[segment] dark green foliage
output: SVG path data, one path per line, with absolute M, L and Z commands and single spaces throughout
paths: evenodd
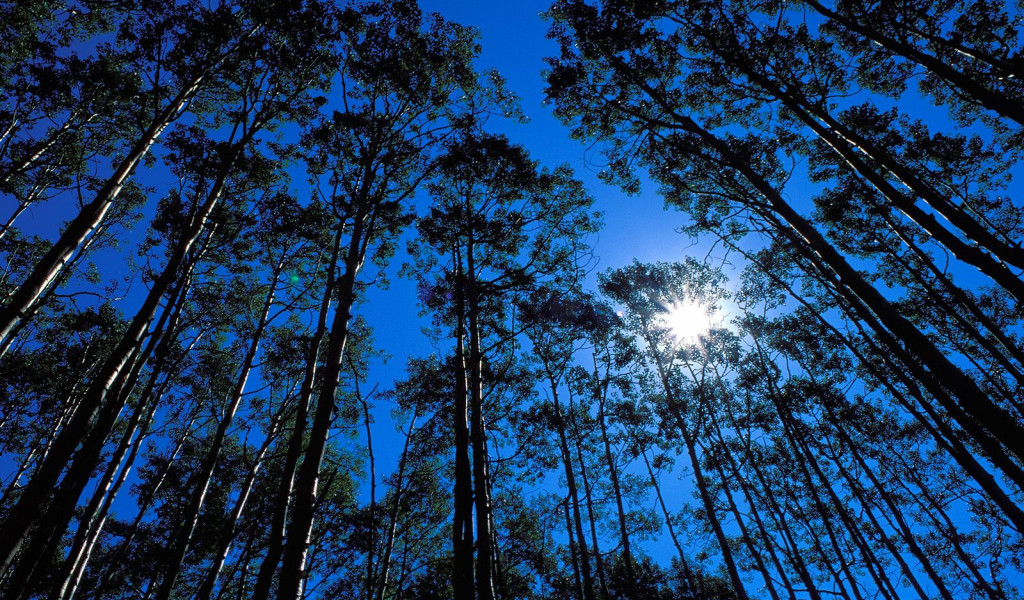
M 0 282 L 0 595 L 9 600 L 301 598 L 508 600 L 1015 600 L 1024 592 L 1024 342 L 1024 210 L 1018 197 L 1024 100 L 1020 4 L 982 0 L 792 0 L 558 0 L 547 13 L 558 50 L 546 74 L 550 106 L 577 137 L 605 154 L 600 177 L 632 195 L 652 183 L 692 238 L 715 243 L 704 259 L 625 264 L 592 277 L 599 220 L 593 199 L 568 166 L 545 168 L 488 120 L 501 114 L 504 128 L 523 115 L 499 74 L 477 69 L 481 42 L 473 29 L 421 11 L 415 1 L 0 0 Z M 433 354 L 409 357 L 416 330 L 385 348 L 372 331 L 387 304 L 394 259 L 415 287 Z M 684 335 L 678 320 L 708 321 L 702 330 Z

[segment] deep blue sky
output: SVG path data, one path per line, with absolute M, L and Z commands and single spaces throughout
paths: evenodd
M 557 55 L 558 45 L 545 37 L 549 24 L 539 15 L 548 8 L 550 0 L 516 0 L 488 3 L 471 0 L 421 0 L 420 5 L 424 12 L 438 12 L 447 19 L 479 29 L 482 51 L 477 66 L 482 69 L 495 68 L 506 78 L 508 87 L 520 97 L 523 111 L 530 120 L 524 124 L 493 118 L 488 129 L 502 133 L 527 148 L 533 157 L 549 168 L 568 162 L 596 200 L 595 209 L 604 213 L 604 229 L 591 241 L 599 260 L 588 280 L 593 287 L 598 272 L 628 264 L 635 258 L 641 261 L 681 260 L 689 251 L 702 258 L 707 252 L 706 243 L 696 247 L 688 237 L 676 231 L 685 221 L 684 214 L 666 209 L 653 184 L 645 185 L 640 196 L 627 196 L 617 188 L 603 184 L 597 177 L 602 158 L 598 152 L 570 138 L 568 130 L 551 113 L 551 108 L 544 104 L 544 57 Z M 373 368 L 369 388 L 376 384 L 380 390 L 387 390 L 394 380 L 403 378 L 407 356 L 426 356 L 434 350 L 426 337 L 418 333 L 424 322 L 417 318 L 418 307 L 413 283 L 393 275 L 389 290 L 373 292 L 367 302 L 356 310 L 373 326 L 378 346 L 393 356 L 390 360 Z M 397 461 L 401 442 L 388 415 L 389 406 L 379 401 L 375 413 L 374 442 L 378 473 L 387 473 Z M 681 495 L 686 493 L 673 475 L 663 481 L 667 493 Z M 660 543 L 648 544 L 647 550 L 658 558 L 669 551 L 667 536 Z M 399 254 L 388 271 L 394 275 L 405 258 Z
M 673 231 L 682 223 L 683 215 L 663 211 L 661 202 L 649 185 L 641 197 L 627 197 L 617 189 L 600 183 L 595 176 L 602 158 L 598 153 L 569 138 L 568 131 L 551 113 L 550 107 L 544 105 L 542 70 L 546 68 L 545 57 L 558 55 L 557 43 L 546 38 L 549 23 L 540 17 L 549 7 L 551 0 L 513 0 L 505 2 L 482 2 L 471 0 L 420 0 L 423 11 L 437 12 L 446 18 L 479 29 L 482 52 L 477 65 L 482 68 L 495 68 L 506 78 L 509 88 L 521 98 L 523 111 L 531 121 L 525 124 L 492 122 L 493 127 L 527 148 L 533 156 L 547 166 L 569 163 L 597 200 L 597 208 L 606 214 L 606 225 L 595 245 L 601 258 L 600 269 L 627 263 L 634 257 L 644 260 L 680 259 L 689 240 Z
M 627 196 L 617 188 L 601 183 L 596 177 L 602 158 L 597 151 L 569 138 L 569 131 L 551 113 L 551 107 L 544 105 L 544 57 L 557 55 L 557 44 L 546 38 L 548 23 L 540 16 L 548 7 L 551 0 L 516 0 L 507 2 L 485 3 L 472 0 L 421 0 L 420 6 L 426 12 L 437 12 L 447 19 L 479 29 L 482 51 L 476 66 L 482 69 L 495 68 L 506 78 L 508 87 L 520 97 L 523 111 L 530 121 L 526 124 L 493 118 L 488 124 L 490 130 L 502 133 L 527 148 L 533 157 L 549 168 L 568 162 L 596 200 L 595 208 L 604 213 L 605 228 L 591 241 L 599 260 L 590 280 L 593 285 L 597 272 L 627 264 L 635 258 L 644 261 L 683 259 L 687 248 L 703 257 L 707 249 L 691 248 L 691 239 L 676 232 L 685 220 L 681 213 L 663 210 L 663 204 L 653 185 L 647 185 L 640 196 Z M 374 370 L 373 379 L 384 390 L 391 380 L 402 376 L 406 356 L 431 353 L 429 342 L 420 335 L 414 286 L 396 276 L 391 277 L 391 288 L 374 296 L 358 310 L 374 329 L 379 345 L 394 356 L 387 364 Z M 395 273 L 405 259 L 399 254 L 388 272 Z

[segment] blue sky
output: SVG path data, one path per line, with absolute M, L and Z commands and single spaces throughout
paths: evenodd
M 596 200 L 595 209 L 604 213 L 604 229 L 590 241 L 599 260 L 589 279 L 592 286 L 598 272 L 627 264 L 635 258 L 642 261 L 679 260 L 689 251 L 702 257 L 707 253 L 706 245 L 694 246 L 688 237 L 677 232 L 685 218 L 681 213 L 666 210 L 653 185 L 646 185 L 639 196 L 627 196 L 618 188 L 603 184 L 597 177 L 602 158 L 597 150 L 569 138 L 569 131 L 551 113 L 551 107 L 544 105 L 544 57 L 557 55 L 557 43 L 546 38 L 548 23 L 541 17 L 551 0 L 519 0 L 508 2 L 486 3 L 468 0 L 422 0 L 420 5 L 424 12 L 437 12 L 447 19 L 479 29 L 482 52 L 477 64 L 480 69 L 495 68 L 506 78 L 508 87 L 520 97 L 523 111 L 530 121 L 521 123 L 494 117 L 488 124 L 490 130 L 501 133 L 527 148 L 533 157 L 547 167 L 568 163 Z M 374 329 L 377 341 L 394 356 L 385 366 L 374 370 L 373 378 L 384 389 L 394 377 L 401 377 L 406 354 L 426 354 L 432 351 L 428 341 L 417 334 L 419 326 L 414 285 L 396 275 L 405 258 L 398 255 L 389 269 L 391 288 L 373 298 L 358 309 Z
M 639 196 L 628 196 L 618 188 L 604 184 L 597 177 L 602 158 L 598 151 L 569 138 L 569 131 L 551 114 L 551 107 L 544 105 L 544 57 L 557 55 L 557 44 L 545 37 L 549 24 L 541 16 L 552 0 L 519 0 L 491 3 L 468 0 L 421 0 L 420 5 L 424 12 L 438 12 L 447 19 L 479 29 L 482 52 L 476 66 L 497 69 L 507 81 L 508 88 L 520 96 L 522 109 L 529 121 L 524 124 L 494 117 L 488 124 L 490 130 L 504 134 L 524 147 L 547 168 L 568 163 L 595 198 L 595 209 L 604 213 L 604 227 L 591 242 L 599 262 L 588 278 L 590 286 L 596 286 L 597 273 L 638 260 L 645 262 L 683 259 L 690 252 L 699 257 L 707 255 L 708 243 L 694 244 L 690 238 L 677 232 L 687 218 L 680 212 L 665 209 L 654 185 L 647 182 Z M 436 350 L 418 330 L 426 323 L 417 317 L 418 308 L 414 284 L 396 274 L 406 258 L 399 253 L 388 270 L 391 287 L 386 290 L 374 290 L 356 312 L 368 320 L 379 347 L 392 355 L 389 361 L 374 366 L 367 389 L 387 390 L 395 379 L 403 378 L 407 356 L 425 356 Z M 401 448 L 401 437 L 395 433 L 395 425 L 388 416 L 390 406 L 378 400 L 375 412 L 374 445 L 378 474 L 386 473 L 396 464 Z M 680 473 L 666 474 L 663 483 L 667 495 L 685 497 L 686 487 L 676 479 Z M 666 556 L 672 553 L 667 534 L 646 549 L 655 556 Z

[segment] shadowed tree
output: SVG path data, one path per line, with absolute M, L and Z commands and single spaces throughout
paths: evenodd
M 722 63 L 717 48 L 687 34 L 688 29 L 730 28 L 733 13 L 745 14 L 747 4 L 703 5 L 673 2 L 642 6 L 608 0 L 598 6 L 571 0 L 556 5 L 551 13 L 555 21 L 552 35 L 561 42 L 562 54 L 551 62 L 548 92 L 556 103 L 558 113 L 575 127 L 576 136 L 605 140 L 610 160 L 610 175 L 633 189 L 638 183 L 631 166 L 642 163 L 662 186 L 668 201 L 687 210 L 694 221 L 693 231 L 714 231 L 736 245 L 741 234 L 752 230 L 778 242 L 799 257 L 798 267 L 840 298 L 852 317 L 865 324 L 882 353 L 897 357 L 898 370 L 909 372 L 928 395 L 919 398 L 922 410 L 940 410 L 1018 488 L 1024 487 L 1021 469 L 1024 448 L 1018 443 L 1024 430 L 1013 408 L 985 390 L 981 377 L 954 361 L 907 305 L 889 299 L 886 288 L 855 268 L 851 257 L 822 232 L 822 227 L 800 211 L 782 192 L 790 174 L 785 165 L 787 146 L 793 135 L 771 125 L 771 115 L 757 93 L 741 95 L 720 85 L 731 77 L 731 65 Z M 779 37 L 778 45 L 791 44 L 804 30 L 794 27 L 792 35 Z M 744 41 L 742 48 L 757 52 L 760 40 Z M 746 72 L 761 76 L 767 71 L 756 62 Z M 802 82 L 796 93 L 813 93 L 813 83 Z M 767 3 L 763 8 L 774 17 L 780 13 Z M 844 156 L 849 169 L 854 156 Z
M 547 278 L 565 276 L 574 280 L 578 275 L 570 271 L 577 254 L 583 250 L 581 237 L 593 230 L 594 224 L 586 210 L 592 201 L 565 168 L 542 172 L 521 147 L 513 146 L 504 138 L 470 132 L 451 143 L 439 167 L 437 178 L 429 188 L 434 204 L 418 226 L 421 238 L 415 251 L 422 269 L 438 272 L 432 281 L 423 277 L 421 297 L 454 338 L 457 373 L 454 420 L 456 464 L 455 481 L 454 557 L 455 595 L 460 599 L 475 597 L 468 574 L 473 572 L 475 532 L 475 593 L 478 598 L 495 599 L 498 574 L 491 499 L 485 397 L 489 382 L 485 381 L 487 370 L 500 371 L 501 354 L 509 352 L 512 334 L 507 325 L 514 299 Z

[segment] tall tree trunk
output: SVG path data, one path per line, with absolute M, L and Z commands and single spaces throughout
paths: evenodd
M 949 515 L 947 506 L 936 499 L 933 493 L 915 470 L 904 464 L 903 466 L 904 478 L 912 481 L 916 489 L 912 490 L 909 485 L 903 479 L 899 480 L 908 493 L 921 500 L 923 511 L 928 517 L 944 540 L 954 551 L 961 563 L 966 567 L 974 581 L 974 585 L 983 591 L 990 600 L 1006 600 L 1007 596 L 1001 589 L 981 573 L 977 563 L 978 557 L 967 551 L 963 546 L 963 538 L 958 528 Z M 901 457 L 896 457 L 902 461 Z
M 91 476 L 92 466 L 98 460 L 109 433 L 114 428 L 111 421 L 109 428 L 99 428 L 88 433 L 82 443 L 82 449 L 76 454 L 47 511 L 41 518 L 31 544 L 19 554 L 19 565 L 10 578 L 11 588 L 30 590 L 30 583 L 41 574 L 37 570 L 56 552 L 64 531 L 73 519 L 75 507 Z M 182 280 L 171 294 L 154 330 L 149 333 L 149 341 L 143 349 L 134 348 L 126 362 L 127 366 L 111 389 L 115 393 L 109 402 L 118 407 L 118 413 L 128 404 L 134 385 L 148 357 L 157 351 L 167 349 L 174 339 L 177 323 L 185 304 L 195 262 L 192 260 Z M 81 404 L 75 408 L 76 413 L 81 410 Z M 67 433 L 65 428 L 59 435 Z M 133 383 L 125 386 L 126 381 Z M 205 248 L 199 251 L 200 256 Z
M 980 308 L 975 300 L 953 282 L 947 274 L 930 260 L 925 251 L 916 244 L 886 216 L 886 221 L 907 247 L 929 271 L 948 296 L 942 296 L 942 291 L 935 289 L 933 283 L 915 269 L 909 260 L 890 249 L 889 253 L 907 272 L 911 273 L 914 278 L 930 296 L 936 298 L 936 302 L 946 315 L 958 323 L 965 332 L 1014 378 L 1018 385 L 1024 385 L 1024 375 L 1019 366 L 1024 364 L 1024 353 L 1017 343 Z M 1004 397 L 1020 411 L 1020 402 L 1010 393 L 1003 392 Z M 996 341 L 989 340 L 977 326 L 982 325 Z M 955 309 L 950 298 L 966 311 L 968 315 L 964 315 Z
M 973 220 L 891 158 L 874 148 L 872 144 L 854 133 L 822 111 L 814 113 L 826 123 L 824 125 L 804 110 L 804 106 L 791 95 L 780 90 L 771 82 L 757 75 L 751 74 L 762 84 L 839 155 L 848 166 L 863 177 L 894 206 L 950 251 L 960 260 L 977 268 L 1014 295 L 1019 303 L 1024 303 L 1024 282 L 1005 266 L 980 248 L 984 247 L 1006 263 L 1018 267 L 1024 265 L 1021 249 L 1011 248 L 996 238 L 985 228 Z M 902 180 L 912 191 L 962 230 L 981 247 L 969 245 L 940 224 L 935 217 L 916 205 L 914 199 L 899 191 L 880 173 L 867 164 L 854 150 L 854 146 L 870 152 L 869 156 Z
M 756 191 L 756 195 L 745 189 L 737 189 L 736 193 L 747 207 L 763 218 L 794 245 L 795 249 L 819 271 L 822 278 L 849 300 L 875 316 L 884 330 L 877 333 L 894 338 L 891 349 L 894 353 L 903 349 L 926 365 L 933 378 L 957 400 L 956 406 L 944 406 L 947 410 L 960 412 L 988 432 L 1020 460 L 1024 460 L 1024 426 L 1001 407 L 993 403 L 974 381 L 958 367 L 913 324 L 899 313 L 886 298 L 849 264 L 845 257 L 806 219 L 793 209 L 771 182 L 760 174 L 746 157 L 737 155 L 728 144 L 664 101 L 648 82 L 641 79 L 617 58 L 610 56 L 612 63 L 653 99 L 667 114 L 675 129 L 693 135 L 712 151 L 713 155 L 704 154 L 703 158 L 735 172 Z M 978 430 L 967 423 L 961 424 L 976 437 Z
M 29 170 L 47 154 L 64 136 L 85 126 L 99 116 L 97 113 L 85 114 L 78 110 L 73 110 L 60 126 L 53 130 L 48 132 L 45 138 L 38 141 L 20 157 L 14 160 L 0 171 L 0 191 L 14 177 Z M 0 232 L 0 237 L 10 224 L 9 222 Z
M 277 438 L 284 411 L 284 406 L 273 418 L 265 438 L 259 449 L 247 474 L 246 480 L 240 490 L 228 520 L 230 524 L 214 549 L 214 560 L 201 584 L 195 593 L 194 600 L 210 600 L 218 579 L 229 554 L 237 533 L 238 526 L 259 472 L 268 451 Z
M 468 238 L 465 254 L 466 265 L 465 280 L 466 304 L 466 326 L 469 343 L 468 354 L 469 407 L 470 411 L 470 441 L 472 448 L 475 520 L 476 526 L 476 592 L 478 600 L 496 600 L 496 566 L 493 559 L 496 553 L 490 496 L 490 482 L 483 398 L 483 359 L 480 340 L 481 326 L 479 319 L 480 301 L 477 288 L 475 258 L 475 243 L 471 232 Z
M 856 319 L 866 316 L 851 306 L 848 313 L 864 342 L 887 368 L 883 371 L 845 334 L 828 321 L 815 306 L 802 297 L 791 285 L 760 264 L 756 257 L 731 243 L 730 248 L 759 266 L 760 271 L 785 290 L 815 317 L 822 326 L 836 336 L 882 388 L 918 421 L 933 438 L 972 478 L 980 487 L 1002 510 L 1018 531 L 1024 531 L 1024 510 L 1014 502 L 996 479 L 973 455 L 964 445 L 960 437 L 945 421 L 925 397 L 917 382 L 928 380 L 911 359 L 904 354 L 894 358 L 869 335 L 865 324 Z M 1024 489 L 1024 477 L 1013 476 L 1012 463 L 1008 465 L 1004 459 L 996 465 L 1011 474 L 1010 478 Z M 906 393 L 896 388 L 893 377 L 905 387 Z M 945 391 L 940 388 L 929 387 L 929 391 L 944 395 Z M 911 367 L 911 375 L 905 372 L 907 366 Z M 947 398 L 943 405 L 953 402 Z
M 177 339 L 180 319 L 188 299 L 194 270 L 198 260 L 193 260 L 186 275 L 169 300 L 168 305 L 150 338 L 150 347 L 144 351 L 143 356 L 155 355 L 156 359 L 143 390 L 139 396 L 137 408 L 129 422 L 118 452 L 122 453 L 132 432 L 137 425 L 136 421 L 143 407 L 149 406 L 148 413 L 142 424 L 142 430 L 131 447 L 131 452 L 113 489 L 103 495 L 108 483 L 101 481 L 90 505 L 81 519 L 78 532 L 67 561 L 67 576 L 57 592 L 61 600 L 71 600 L 84 573 L 94 545 L 102 531 L 109 510 L 123 481 L 132 465 L 154 415 L 169 379 L 165 378 L 158 391 L 157 381 L 172 372 L 176 365 L 168 365 L 167 357 Z M 117 453 L 109 462 L 107 477 L 111 477 L 120 460 Z M 133 377 L 137 377 L 144 361 L 136 361 Z M 182 355 L 187 354 L 198 340 L 194 340 Z M 206 245 L 198 253 L 199 257 L 205 253 Z M 129 390 L 122 390 L 121 394 L 127 394 Z M 104 505 L 98 505 L 101 499 Z
M 335 406 L 335 395 L 338 388 L 355 295 L 355 281 L 364 259 L 369 239 L 373 232 L 373 220 L 365 207 L 355 215 L 342 273 L 338 283 L 338 302 L 328 337 L 322 377 L 309 438 L 295 484 L 295 502 L 283 549 L 278 594 L 278 600 L 301 600 L 307 553 L 310 546 L 321 464 L 324 456 Z
M 460 286 L 456 291 L 456 359 L 455 363 L 456 377 L 453 422 L 455 449 L 453 540 L 453 583 L 455 600 L 474 600 L 473 523 L 472 519 L 473 505 L 472 470 L 470 457 L 468 360 L 465 345 L 466 336 L 464 291 Z M 461 269 L 462 259 L 457 247 L 453 252 L 455 263 L 459 270 L 457 275 L 460 280 L 464 276 Z
M 696 449 L 695 441 L 681 411 L 684 404 L 678 400 L 669 378 L 668 368 L 656 347 L 653 340 L 649 338 L 647 340 L 660 382 L 667 398 L 670 411 L 683 440 L 694 476 L 694 482 L 698 489 L 699 495 L 713 533 L 719 546 L 728 573 L 736 595 L 741 600 L 749 600 L 723 528 L 719 519 L 710 490 L 709 484 L 704 475 Z
M 376 489 L 377 479 L 371 427 L 371 418 L 368 399 L 359 390 L 358 380 L 356 384 L 356 396 L 362 405 L 369 472 L 370 495 L 369 502 L 369 539 L 367 545 L 364 588 L 363 592 L 365 600 L 373 600 L 375 587 L 375 557 L 377 550 L 377 510 Z
M 838 470 L 871 522 L 879 539 L 899 565 L 905 577 L 921 600 L 928 600 L 929 596 L 922 587 L 916 576 L 875 515 L 873 504 L 867 497 L 860 481 L 843 465 L 838 456 L 833 455 L 828 457 Z M 871 482 L 876 494 L 882 497 L 889 511 L 890 520 L 899 523 L 898 530 L 911 552 L 918 560 L 944 600 L 954 600 L 947 588 L 917 544 L 913 535 L 885 487 L 881 485 L 867 465 L 858 460 L 863 470 Z M 856 453 L 857 449 L 850 447 L 849 452 Z M 819 455 L 824 455 L 819 442 Z
M 748 508 L 748 514 L 752 519 L 757 529 L 757 534 L 761 540 L 771 560 L 782 587 L 789 595 L 791 600 L 796 600 L 793 586 L 776 552 L 774 539 L 769 533 L 761 515 L 761 508 L 757 504 L 749 483 L 743 474 L 734 454 L 729 448 L 719 418 L 720 413 L 728 413 L 733 428 L 737 433 L 737 437 L 743 440 L 743 449 L 747 454 L 747 461 L 752 461 L 756 459 L 749 451 L 748 440 L 740 433 L 741 429 L 737 426 L 730 410 L 727 408 L 720 412 L 711 412 L 710 426 L 715 434 L 717 444 L 722 448 L 721 453 L 725 458 L 724 464 L 718 463 L 719 472 L 723 482 L 727 482 L 729 478 L 725 471 L 726 464 L 733 478 L 739 485 Z M 775 597 L 774 581 L 769 578 L 766 570 L 764 572 L 767 586 Z M 741 519 L 736 503 L 729 499 L 738 523 Z M 809 590 L 810 595 L 815 599 L 817 590 Z M 752 536 L 745 533 L 746 537 L 752 541 Z M 759 558 L 758 563 L 763 568 L 763 564 Z
M 736 502 L 729 484 L 729 479 L 726 474 L 721 460 L 713 459 L 713 463 L 720 479 L 720 486 L 725 495 L 727 504 L 739 529 L 743 540 L 761 576 L 765 586 L 773 600 L 780 600 L 778 593 L 760 551 L 751 534 L 741 511 Z M 729 451 L 723 446 L 719 446 L 721 454 Z
M 95 544 L 101 533 L 109 510 L 129 472 L 140 447 L 147 434 L 158 404 L 155 398 L 144 394 L 139 400 L 118 446 L 110 460 L 106 471 L 83 514 L 79 521 L 79 525 L 69 553 L 62 571 L 62 578 L 53 595 L 56 600 L 71 600 L 83 575 Z
M 402 452 L 399 458 L 398 467 L 389 510 L 388 523 L 381 560 L 379 561 L 378 580 L 374 596 L 375 600 L 384 600 L 389 581 L 392 563 L 392 556 L 396 538 L 399 515 L 404 489 L 405 471 L 410 447 L 415 429 L 416 421 L 419 416 L 419 408 L 417 405 L 406 433 Z
M 776 499 L 776 490 L 758 462 L 761 458 L 759 453 L 753 451 L 752 446 L 745 441 L 745 449 L 749 457 L 748 463 L 756 478 L 758 486 L 767 505 L 768 512 L 782 536 L 785 546 L 789 547 L 789 561 L 800 578 L 812 600 L 822 600 L 821 594 L 818 589 L 811 572 L 804 558 L 793 531 L 789 524 L 782 507 Z
M 113 550 L 108 561 L 106 561 L 98 577 L 98 581 L 91 596 L 92 600 L 100 600 L 106 597 L 106 592 L 115 568 L 123 566 L 123 559 L 131 547 L 139 531 L 140 527 L 157 495 L 167 480 L 176 459 L 193 432 L 192 428 L 198 416 L 194 412 L 189 418 L 170 453 L 166 462 L 145 502 L 140 506 L 124 540 Z M 162 389 L 155 394 L 158 399 L 163 396 L 164 390 Z
M 470 365 L 470 439 L 473 451 L 473 465 L 474 501 L 476 529 L 476 580 L 477 596 L 479 600 L 495 600 L 496 566 L 493 559 L 496 553 L 492 516 L 492 506 L 489 493 L 490 485 L 487 445 L 487 435 L 484 414 L 482 382 L 481 372 L 482 364 L 476 308 L 469 306 Z
M 180 116 L 190 101 L 206 82 L 206 70 L 184 86 L 177 95 L 153 120 L 91 202 L 83 207 L 79 214 L 69 223 L 53 246 L 38 262 L 29 276 L 18 288 L 0 311 L 0 356 L 4 353 L 12 341 L 11 333 L 15 326 L 34 311 L 37 300 L 60 274 L 64 265 L 101 223 L 117 198 L 134 169 L 144 158 L 166 127 Z
M 186 509 L 180 517 L 181 524 L 173 535 L 164 563 L 167 569 L 156 592 L 155 600 L 169 600 L 201 513 L 204 502 L 230 428 L 242 399 L 265 331 L 270 321 L 270 313 L 277 291 L 278 279 L 284 267 L 283 256 L 274 267 L 257 324 L 240 366 L 238 375 L 218 426 L 197 474 Z
M 274 575 L 281 560 L 287 528 L 289 502 L 291 498 L 308 420 L 308 411 L 316 381 L 321 347 L 327 334 L 330 310 L 336 289 L 336 271 L 341 253 L 342 227 L 338 227 L 333 240 L 330 260 L 326 266 L 326 281 L 318 312 L 317 323 L 306 355 L 302 381 L 298 397 L 293 429 L 289 437 L 284 466 L 275 499 L 269 534 L 269 543 L 260 565 L 252 592 L 252 600 L 267 600 L 270 596 Z
M 753 69 L 749 59 L 719 45 L 718 54 L 747 77 L 775 97 L 836 152 L 850 168 L 857 172 L 899 209 L 952 251 L 958 258 L 975 266 L 1006 287 L 1020 300 L 1024 300 L 1024 283 L 1007 269 L 1006 264 L 1024 269 L 1024 251 L 1017 242 L 1012 245 L 1000 239 L 961 208 L 954 205 L 949 198 L 930 186 L 889 153 L 834 118 L 822 104 L 811 101 L 802 95 L 794 85 L 773 80 L 764 71 Z M 938 223 L 933 216 L 916 206 L 914 200 L 899 191 L 880 173 L 865 162 L 860 156 L 865 156 L 894 177 L 982 248 L 992 253 L 998 260 L 964 243 Z M 738 40 L 733 39 L 734 48 L 742 47 Z
M 583 450 L 583 434 L 576 418 L 577 413 L 570 393 L 570 409 L 572 418 L 571 423 L 574 434 L 573 436 L 580 476 L 583 482 L 583 489 L 587 510 L 587 517 L 591 538 L 591 548 L 595 563 L 598 580 L 601 590 L 601 597 L 606 599 L 610 596 L 608 591 L 603 557 L 600 549 L 597 531 L 597 514 L 594 503 L 593 487 L 590 480 Z M 589 560 L 588 556 L 584 555 L 584 560 Z
M 840 537 L 829 517 L 831 513 L 817 490 L 821 489 L 815 483 L 808 465 L 809 459 L 800 451 L 799 442 L 788 418 L 784 402 L 767 366 L 765 357 L 758 347 L 762 371 L 768 379 L 767 388 L 768 395 L 783 428 L 782 434 L 795 459 L 794 463 L 801 476 L 805 491 L 811 498 L 840 566 L 840 570 L 850 584 L 853 594 L 858 600 L 862 600 L 859 580 L 849 568 L 852 562 L 845 559 L 844 552 L 839 542 Z M 839 512 L 844 523 L 846 518 L 841 502 L 837 502 L 832 489 L 827 480 L 821 482 L 829 494 L 834 508 Z M 854 535 L 853 527 L 848 527 L 849 532 Z
M 825 7 L 815 0 L 802 0 L 809 6 L 824 16 L 850 31 L 860 35 L 891 52 L 921 65 L 945 81 L 952 87 L 974 99 L 982 106 L 1024 126 L 1024 108 L 1017 101 L 989 88 L 984 84 L 972 79 L 936 57 L 926 53 L 907 43 L 896 40 L 871 27 L 861 25 L 856 21 Z
M 569 540 L 569 548 L 575 586 L 574 588 L 577 600 L 583 600 L 584 596 L 583 585 L 580 569 L 577 535 L 574 530 L 570 514 L 569 504 L 571 499 L 568 495 L 562 503 L 565 521 L 566 533 Z
M 784 416 L 780 413 L 795 455 L 799 458 L 798 464 L 811 482 L 811 473 L 821 483 L 815 488 L 824 490 L 837 515 L 849 534 L 853 544 L 858 550 L 870 575 L 875 582 L 878 590 L 882 595 L 893 600 L 898 596 L 895 589 L 867 541 L 861 527 L 847 510 L 846 505 L 835 491 L 828 476 L 823 471 L 816 456 L 808 448 L 803 435 L 798 430 L 798 424 L 795 417 L 788 408 L 779 408 L 786 411 Z M 810 472 L 806 472 L 809 466 Z
M 666 527 L 669 533 L 670 538 L 677 552 L 679 562 L 684 574 L 688 579 L 692 577 L 692 571 L 681 544 L 678 538 L 670 512 L 667 508 L 661 490 L 660 482 L 654 472 L 646 453 L 646 448 L 641 446 L 639 450 L 640 455 L 643 459 L 652 487 L 655 492 L 659 507 L 661 510 Z
M 791 237 L 799 250 L 823 270 L 823 274 L 843 293 L 848 293 L 851 300 L 863 306 L 877 317 L 879 323 L 911 353 L 927 365 L 932 375 L 958 399 L 957 408 L 988 431 L 1019 459 L 1024 459 L 1024 427 L 1003 409 L 991 402 L 974 381 L 955 365 L 914 325 L 898 313 L 879 291 L 869 284 L 813 226 L 789 206 L 775 189 L 748 165 L 731 156 L 731 152 L 725 144 L 693 123 L 700 136 L 728 161 L 729 166 L 735 169 L 748 180 L 769 203 L 775 214 L 793 229 L 781 228 L 783 234 Z M 900 344 L 896 343 L 893 348 L 900 349 Z
M 808 514 L 801 499 L 795 496 L 794 491 L 787 486 L 788 495 L 793 504 L 792 509 L 798 516 L 801 524 L 806 531 L 806 535 L 819 558 L 821 565 L 832 578 L 839 590 L 840 595 L 847 600 L 851 600 L 851 596 L 846 584 L 850 584 L 853 594 L 853 598 L 864 600 L 859 590 L 859 584 L 852 576 L 849 570 L 849 564 L 829 522 L 822 520 L 819 527 Z M 822 544 L 823 538 L 827 538 L 833 552 L 831 556 Z M 807 490 L 817 505 L 820 500 L 813 490 Z M 825 536 L 821 535 L 824 528 Z
M 677 425 L 680 429 L 694 476 L 694 482 L 698 489 L 699 494 L 710 525 L 718 543 L 736 595 L 743 600 L 749 599 L 730 546 L 717 512 L 710 490 L 710 484 L 704 475 L 696 449 L 695 441 L 681 417 L 677 415 Z
M 600 429 L 604 452 L 604 457 L 616 502 L 620 542 L 622 546 L 627 576 L 627 596 L 633 599 L 636 593 L 635 588 L 636 576 L 622 491 L 619 479 L 619 471 L 612 450 L 607 428 L 605 407 L 606 406 L 608 386 L 610 381 L 607 372 L 604 378 L 599 380 L 595 356 L 595 381 L 599 388 L 595 390 L 595 395 L 598 401 L 598 413 L 597 418 Z
M 163 297 L 178 279 L 190 251 L 205 230 L 209 217 L 217 205 L 235 163 L 259 127 L 251 127 L 231 148 L 224 158 L 205 201 L 197 210 L 190 225 L 170 255 L 164 270 L 154 281 L 146 299 L 117 345 L 105 361 L 71 420 L 55 440 L 51 453 L 37 471 L 16 504 L 0 527 L 0 576 L 6 573 L 31 528 L 45 517 L 58 520 L 53 529 L 64 529 L 77 501 L 102 450 L 103 442 L 113 427 L 123 407 L 119 399 L 128 395 L 120 393 L 135 383 L 126 380 L 135 361 L 141 358 L 142 344 Z M 70 463 L 68 474 L 55 495 L 53 511 L 47 508 L 47 500 L 64 467 Z M 75 452 L 80 440 L 87 437 L 79 452 Z
M 554 420 L 559 440 L 559 447 L 561 452 L 564 474 L 566 479 L 576 536 L 575 541 L 570 538 L 570 543 L 575 543 L 578 548 L 580 557 L 580 568 L 583 584 L 583 600 L 594 600 L 594 594 L 593 577 L 590 571 L 587 546 L 580 509 L 581 505 L 566 432 L 565 419 L 560 406 L 556 379 L 552 372 L 547 372 L 554 410 Z

